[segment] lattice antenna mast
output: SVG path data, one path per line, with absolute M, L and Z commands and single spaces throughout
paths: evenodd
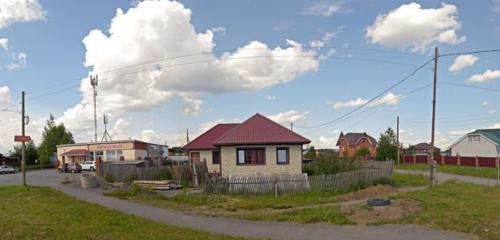
M 101 140 L 101 142 L 108 141 L 112 141 L 112 139 L 108 131 L 107 132 L 108 116 L 109 115 L 103 114 L 103 118 L 104 126 L 105 130 L 103 136 Z
M 90 77 L 90 81 L 93 88 L 93 95 L 94 113 L 94 131 L 95 129 L 94 137 L 94 141 L 96 142 L 98 141 L 97 126 L 97 122 L 96 103 L 97 92 L 98 80 L 98 75 L 95 75 L 95 77 L 91 76 Z

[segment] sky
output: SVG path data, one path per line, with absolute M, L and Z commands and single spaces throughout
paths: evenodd
M 98 76 L 97 96 L 98 134 L 100 140 L 104 130 L 102 115 L 109 114 L 108 129 L 114 139 L 136 139 L 175 146 L 186 144 L 186 128 L 191 139 L 218 123 L 243 121 L 256 113 L 265 115 L 287 127 L 293 122 L 295 131 L 310 139 L 317 148 L 334 148 L 340 132 L 366 132 L 376 138 L 389 127 L 396 128 L 396 117 L 400 116 L 400 136 L 404 145 L 430 141 L 431 127 L 433 65 L 432 61 L 396 87 L 389 88 L 432 59 L 437 46 L 441 55 L 458 53 L 438 58 L 436 145 L 444 149 L 466 133 L 475 129 L 500 127 L 500 52 L 468 54 L 464 53 L 500 48 L 500 0 L 470 1 L 325 1 L 321 0 L 269 1 L 174 1 L 160 0 L 138 1 L 125 0 L 105 1 L 6 0 L 0 2 L 0 153 L 7 153 L 13 146 L 14 135 L 20 134 L 20 105 L 21 91 L 26 91 L 26 112 L 30 120 L 25 132 L 38 144 L 46 122 L 51 114 L 72 132 L 77 143 L 93 140 L 93 91 L 88 76 Z

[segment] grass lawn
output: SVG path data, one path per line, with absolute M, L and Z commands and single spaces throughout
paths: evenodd
M 219 235 L 211 234 L 206 232 L 166 225 L 147 220 L 131 215 L 121 213 L 98 205 L 85 202 L 46 187 L 31 187 L 14 186 L 10 187 L 0 187 L 0 227 L 1 239 L 235 239 Z
M 338 201 L 337 197 L 345 192 L 307 192 L 283 195 L 276 197 L 272 194 L 260 195 L 247 195 L 195 194 L 188 194 L 182 193 L 171 198 L 167 198 L 159 194 L 133 185 L 128 191 L 120 190 L 105 194 L 106 195 L 138 202 L 162 208 L 170 208 L 193 211 L 202 214 L 232 217 L 250 220 L 287 221 L 291 221 L 304 223 L 325 222 L 336 224 L 348 224 L 352 223 L 341 213 L 340 207 L 333 205 Z M 396 187 L 410 187 L 427 185 L 429 180 L 424 176 L 400 174 L 394 174 L 392 181 L 384 180 L 377 181 L 374 183 L 387 184 L 391 184 Z
M 492 178 L 497 179 L 497 168 L 477 167 L 462 166 L 452 165 L 445 165 L 437 164 L 437 171 L 439 172 L 471 176 L 486 178 Z M 429 165 L 425 164 L 399 164 L 394 166 L 396 169 L 409 170 L 420 170 L 429 171 Z
M 439 185 L 431 189 L 427 189 L 422 191 L 398 194 L 397 198 L 409 198 L 417 200 L 422 203 L 423 211 L 415 215 L 403 219 L 400 223 L 413 223 L 426 226 L 473 234 L 485 239 L 497 240 L 500 239 L 500 188 L 492 186 L 483 186 L 459 182 L 448 182 Z

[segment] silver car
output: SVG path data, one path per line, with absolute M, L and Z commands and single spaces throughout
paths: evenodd
M 11 167 L 7 165 L 0 165 L 0 174 L 6 174 L 13 173 L 17 173 L 17 170 L 12 167 Z

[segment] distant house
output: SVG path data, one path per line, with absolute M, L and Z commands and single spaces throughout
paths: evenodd
M 431 145 L 427 143 L 418 143 L 418 144 L 411 146 L 407 149 L 406 150 L 406 155 L 421 155 L 430 156 L 431 150 Z M 435 147 L 434 146 L 435 151 L 441 151 L 439 148 Z
M 309 140 L 273 121 L 259 114 L 256 114 L 240 124 L 218 124 L 187 144 L 184 148 L 187 150 L 191 161 L 206 161 L 210 173 L 215 172 L 225 176 L 239 176 L 262 175 L 285 174 L 297 174 L 302 172 L 302 148 L 303 144 L 309 144 Z
M 497 157 L 497 147 L 500 151 L 500 128 L 498 129 L 482 129 L 476 130 L 467 134 L 462 137 L 457 141 L 451 145 L 450 145 L 449 149 L 451 156 L 469 156 L 492 157 Z
M 377 153 L 377 141 L 373 137 L 369 135 L 365 132 L 361 133 L 352 132 L 345 134 L 341 132 L 336 145 L 337 145 L 339 149 L 338 154 L 339 152 L 339 158 L 343 159 L 346 151 L 348 157 L 351 158 L 355 157 L 358 150 L 365 147 L 369 150 L 369 155 L 366 157 L 375 157 Z

